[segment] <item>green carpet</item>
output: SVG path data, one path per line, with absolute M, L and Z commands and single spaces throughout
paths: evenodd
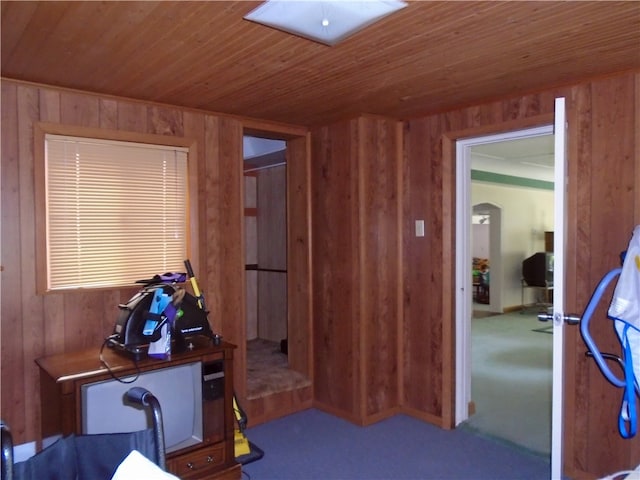
M 476 406 L 476 412 L 468 421 L 466 426 L 480 432 L 515 444 L 533 452 L 543 455 L 550 455 L 552 364 L 552 335 L 540 335 L 540 330 L 548 328 L 547 324 L 539 322 L 535 314 L 516 313 L 472 319 L 472 398 Z

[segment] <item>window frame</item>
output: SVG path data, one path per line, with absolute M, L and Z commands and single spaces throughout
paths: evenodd
M 49 289 L 47 283 L 48 272 L 47 267 L 47 208 L 45 151 L 46 147 L 45 136 L 51 134 L 102 140 L 107 140 L 187 148 L 187 187 L 184 200 L 188 203 L 186 223 L 189 227 L 185 233 L 187 256 L 196 269 L 198 261 L 198 177 L 197 172 L 198 154 L 197 141 L 193 138 L 87 127 L 41 122 L 36 122 L 34 126 L 34 176 L 36 256 L 36 293 L 41 294 L 122 289 L 128 287 L 118 285 L 94 287 L 81 287 L 58 289 Z M 131 286 L 136 286 L 135 279 L 132 279 Z M 150 275 L 163 272 L 150 272 Z

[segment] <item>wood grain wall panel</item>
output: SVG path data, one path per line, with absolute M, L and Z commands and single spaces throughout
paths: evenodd
M 634 224 L 634 196 L 639 194 L 634 188 L 633 180 L 635 140 L 633 99 L 634 95 L 633 76 L 625 76 L 592 83 L 591 88 L 591 136 L 588 142 L 591 152 L 591 173 L 588 242 L 589 257 L 584 259 L 588 265 L 589 281 L 592 291 L 605 273 L 620 265 L 619 254 L 626 249 Z M 615 428 L 621 391 L 613 388 L 604 378 L 593 361 L 586 362 L 589 403 L 585 414 L 589 421 L 585 434 L 590 447 L 602 442 L 615 446 L 621 439 Z M 589 448 L 585 458 L 586 471 L 606 474 L 605 465 L 629 465 L 629 450 L 625 448 L 615 448 L 611 451 Z M 591 331 L 602 351 L 619 351 L 619 346 L 610 321 L 605 318 L 608 301 L 602 301 L 594 315 Z M 605 298 L 609 299 L 614 288 L 610 288 L 609 293 Z M 635 465 L 640 459 L 636 453 Z M 638 445 L 638 440 L 629 443 Z
M 199 277 L 201 277 L 206 265 L 206 258 L 203 259 L 201 246 L 206 238 L 207 225 L 205 221 L 205 214 L 200 207 L 203 198 L 207 198 L 207 192 L 212 193 L 212 189 L 207 190 L 207 184 L 204 180 L 207 157 L 206 144 L 206 121 L 207 115 L 201 112 L 185 111 L 182 116 L 182 120 L 184 136 L 194 141 L 197 168 L 193 172 L 189 172 L 189 185 L 196 184 L 198 188 L 195 194 L 198 201 L 191 201 L 189 214 L 190 220 L 189 244 L 192 257 L 191 262 L 198 270 Z M 205 274 L 201 288 L 210 297 L 212 293 Z M 212 324 L 215 332 L 216 326 Z
M 309 137 L 307 135 L 287 141 L 286 159 L 287 163 L 287 221 L 288 227 L 287 254 L 288 340 L 288 353 L 289 367 L 313 379 L 312 363 L 313 353 L 312 345 L 311 278 L 311 210 Z
M 245 271 L 246 281 L 246 330 L 246 340 L 249 341 L 258 338 L 258 271 L 250 270 Z
M 366 424 L 388 415 L 399 405 L 398 371 L 399 279 L 398 251 L 400 247 L 397 229 L 400 197 L 398 190 L 400 159 L 398 146 L 400 132 L 395 121 L 374 117 L 364 116 L 357 119 L 338 123 L 312 132 L 313 249 L 314 319 L 314 398 L 318 406 L 360 424 Z
M 423 294 L 427 291 L 436 293 L 440 288 L 443 265 L 441 238 L 443 230 L 442 220 L 439 216 L 442 194 L 440 136 L 442 130 L 439 118 L 431 118 L 416 122 L 409 122 L 405 140 L 408 169 L 408 176 L 404 179 L 405 191 L 405 230 L 406 234 L 403 269 L 405 277 L 404 302 L 404 336 L 404 406 L 429 415 L 441 416 L 441 404 L 442 382 L 441 378 L 442 350 L 441 320 L 442 316 L 441 296 Z M 420 219 L 425 220 L 426 237 L 414 237 L 414 221 Z M 416 321 L 406 321 L 414 317 Z
M 568 217 L 567 232 L 575 232 L 573 244 L 576 248 L 566 249 L 566 271 L 577 273 L 573 282 L 566 282 L 565 302 L 578 306 L 587 305 L 593 285 L 591 281 L 588 268 L 583 267 L 589 262 L 588 235 L 591 215 L 590 188 L 572 188 L 567 193 L 567 210 L 576 214 Z M 571 160 L 567 162 L 567 175 L 579 185 L 589 185 L 592 177 L 591 135 L 591 89 L 589 85 L 582 85 L 574 88 L 571 93 L 570 104 L 574 106 L 567 113 L 568 124 L 573 126 L 574 134 L 568 135 L 567 140 Z M 576 359 L 566 364 L 565 400 L 568 424 L 575 425 L 576 431 L 586 431 L 587 417 L 577 412 L 587 412 L 589 401 L 589 381 L 586 364 L 591 361 L 584 356 L 584 344 L 580 336 L 569 330 L 566 344 L 566 358 Z M 565 435 L 566 455 L 565 463 L 575 466 L 578 470 L 585 471 L 588 448 L 587 436 Z M 576 312 L 582 313 L 580 309 Z
M 260 268 L 282 270 L 287 270 L 287 199 L 286 195 L 287 187 L 287 166 L 276 166 L 258 171 L 257 185 L 258 231 L 258 264 Z
M 122 130 L 144 133 L 147 133 L 147 109 L 145 105 L 141 103 L 127 102 L 123 102 L 118 105 L 117 112 L 117 127 Z
M 99 124 L 100 128 L 111 129 L 118 129 L 118 102 L 113 99 L 101 98 L 99 101 Z
M 278 272 L 258 271 L 258 337 L 279 343 L 282 340 L 287 338 L 287 276 L 286 272 Z
M 184 136 L 184 131 L 182 123 L 182 111 L 178 109 L 174 108 L 155 106 L 151 106 L 148 110 L 148 118 L 147 122 L 151 133 L 163 135 L 180 136 Z
M 258 337 L 277 342 L 286 338 L 287 334 L 287 201 L 286 193 L 287 189 L 287 171 L 286 166 L 275 166 L 270 168 L 257 171 L 257 225 L 258 235 L 257 254 L 258 258 L 257 263 L 260 269 L 282 270 L 282 272 L 258 271 Z
M 6 412 L 12 412 L 12 429 L 16 436 L 24 438 L 28 433 L 26 427 L 26 410 L 24 401 L 25 381 L 25 360 L 22 353 L 23 324 L 21 287 L 23 273 L 21 267 L 21 249 L 22 243 L 20 227 L 21 220 L 20 211 L 20 169 L 18 137 L 19 128 L 18 119 L 18 87 L 14 84 L 1 83 L 2 100 L 2 129 L 1 133 L 2 147 L 2 170 L 0 191 L 2 208 L 1 216 L 2 222 L 1 236 L 2 244 L 2 285 L 1 298 L 2 314 L 0 318 L 2 333 L 0 337 L 1 357 L 0 371 L 3 387 L 0 392 L 0 397 L 4 420 Z
M 311 408 L 313 403 L 313 390 L 311 386 L 307 386 L 302 388 L 280 392 L 264 397 L 259 397 L 248 401 L 243 407 L 247 411 L 247 415 L 250 419 L 251 425 L 257 425 L 273 419 L 285 416 L 295 412 Z
M 207 221 L 208 235 L 203 254 L 208 261 L 208 289 L 217 292 L 218 317 L 209 319 L 220 326 L 220 332 L 226 340 L 236 345 L 237 349 L 234 355 L 234 374 L 237 379 L 239 395 L 244 395 L 244 386 L 246 382 L 246 343 L 244 264 L 245 248 L 242 230 L 244 218 L 242 155 L 242 124 L 236 119 L 219 117 L 216 121 L 214 135 L 218 157 L 207 155 L 207 162 L 213 164 L 214 183 L 206 188 L 219 190 L 218 195 L 214 196 L 215 203 L 208 202 L 207 207 L 213 209 L 214 223 L 209 215 Z M 215 256 L 207 251 L 212 246 Z
M 46 338 L 44 350 L 44 354 L 52 354 L 56 352 L 64 351 L 65 339 L 65 313 L 64 304 L 65 296 L 62 294 L 53 293 L 44 296 L 43 301 L 44 323 L 42 335 Z M 39 119 L 44 122 L 60 123 L 61 111 L 61 100 L 59 91 L 40 89 L 39 94 Z M 44 234 L 43 230 L 44 226 L 40 225 L 36 231 L 38 235 Z
M 312 184 L 312 229 L 313 233 L 312 266 L 314 291 L 313 312 L 314 384 L 314 402 L 329 405 L 342 412 L 355 412 L 355 389 L 357 384 L 358 359 L 353 357 L 352 344 L 356 327 L 353 323 L 355 307 L 353 300 L 357 297 L 352 266 L 354 262 L 353 253 L 355 239 L 352 224 L 352 184 L 354 175 L 351 158 L 350 122 L 344 122 L 314 131 L 311 136 L 312 154 L 311 172 Z
M 361 116 L 358 123 L 360 148 L 358 161 L 359 167 L 360 243 L 362 247 L 359 267 L 360 272 L 362 339 L 364 345 L 361 350 L 363 371 L 363 396 L 365 403 L 363 414 L 365 418 L 377 415 L 396 407 L 399 403 L 398 364 L 398 302 L 400 279 L 400 271 L 398 261 L 399 238 L 397 234 L 399 197 L 398 186 L 399 164 L 398 147 L 399 139 L 396 121 Z
M 207 116 L 203 119 L 205 124 L 203 145 L 201 149 L 202 161 L 198 166 L 198 194 L 200 235 L 199 239 L 201 244 L 207 246 L 200 251 L 201 265 L 205 272 L 199 274 L 211 295 L 207 298 L 207 306 L 210 311 L 210 320 L 214 326 L 221 321 L 222 298 L 219 291 L 214 285 L 218 285 L 215 277 L 218 271 L 218 263 L 222 254 L 220 237 L 221 233 L 215 226 L 219 225 L 221 212 L 218 207 L 221 202 L 221 193 L 220 189 L 221 173 L 219 162 L 215 161 L 219 156 L 219 118 L 212 116 Z M 234 354 L 234 366 L 237 365 Z
M 99 97 L 70 91 L 62 91 L 60 94 L 61 98 L 60 102 L 61 108 L 61 123 L 69 125 L 80 125 L 84 127 L 99 127 L 99 116 L 100 104 Z
M 27 240 L 35 238 L 36 224 L 32 221 L 35 216 L 34 169 L 34 155 L 33 126 L 39 115 L 39 100 L 37 87 L 19 86 L 17 95 L 19 166 L 19 185 L 20 237 L 21 241 L 20 256 L 20 268 L 23 272 L 20 278 L 20 286 L 22 334 L 27 341 L 23 343 L 22 350 L 25 377 L 24 388 L 25 401 L 33 407 L 39 391 L 37 368 L 32 360 L 37 352 L 42 351 L 45 339 L 42 334 L 44 330 L 43 299 L 36 294 L 35 284 L 32 280 L 36 269 L 34 243 Z M 38 409 L 34 408 L 35 415 L 26 415 L 25 431 L 32 431 L 40 425 L 40 415 Z
M 44 122 L 60 123 L 61 108 L 60 107 L 60 92 L 53 90 L 43 90 L 41 89 L 39 93 L 40 105 L 39 103 L 40 115 L 40 120 Z
M 257 176 L 252 174 L 248 176 L 245 172 L 244 177 L 244 213 L 245 259 L 245 265 L 255 265 L 258 263 L 257 254 L 257 219 L 256 215 L 257 211 Z M 256 339 L 258 335 L 258 272 L 254 270 L 245 270 L 246 282 L 246 290 L 245 294 L 246 302 L 246 320 L 247 328 L 246 341 Z
M 638 72 L 598 80 L 408 121 L 405 129 L 406 161 L 404 180 L 405 237 L 403 270 L 405 278 L 404 299 L 404 408 L 411 413 L 447 426 L 445 415 L 454 397 L 447 398 L 446 379 L 441 379 L 444 363 L 449 361 L 453 319 L 453 312 L 439 316 L 445 303 L 454 296 L 454 284 L 441 279 L 442 269 L 454 266 L 455 248 L 438 233 L 446 230 L 449 215 L 441 216 L 455 188 L 455 175 L 448 180 L 439 147 L 442 134 L 453 139 L 487 134 L 534 125 L 553 112 L 553 98 L 558 95 L 567 97 L 568 139 L 568 177 L 567 274 L 566 311 L 581 313 L 602 275 L 617 265 L 619 253 L 628 243 L 634 223 L 634 207 L 640 194 L 634 178 L 634 167 L 638 162 L 637 132 L 638 112 L 634 109 Z M 621 393 L 606 382 L 591 360 L 584 358 L 585 346 L 576 328 L 566 328 L 566 360 L 568 377 L 565 386 L 565 473 L 572 478 L 593 478 L 637 464 L 640 457 L 640 440 L 623 440 L 617 433 L 616 418 Z M 619 350 L 609 321 L 600 321 L 593 329 L 593 335 L 602 341 L 602 349 Z M 426 218 L 427 235 L 421 242 L 411 236 L 413 219 Z M 605 318 L 606 309 L 603 305 L 597 312 L 598 318 Z M 428 345 L 429 352 L 421 352 L 419 346 Z

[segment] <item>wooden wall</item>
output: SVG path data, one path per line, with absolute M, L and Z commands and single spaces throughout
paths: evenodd
M 311 224 L 310 135 L 287 140 L 286 158 L 287 162 L 287 283 L 288 351 L 289 367 L 312 378 L 313 374 L 312 321 L 312 300 L 313 294 L 311 272 L 312 237 Z M 312 399 L 312 389 L 310 389 L 308 401 Z
M 408 121 L 405 126 L 404 213 L 403 271 L 404 277 L 404 331 L 403 404 L 407 412 L 438 423 L 447 428 L 452 427 L 455 395 L 453 378 L 455 235 L 455 139 L 500 132 L 551 122 L 555 96 L 566 96 L 568 125 L 568 206 L 566 311 L 581 313 L 602 275 L 619 264 L 618 255 L 628 244 L 633 227 L 640 222 L 640 72 L 591 81 L 577 85 L 494 102 Z M 573 478 L 592 478 L 640 464 L 640 438 L 625 441 L 618 435 L 616 419 L 621 393 L 605 381 L 593 361 L 584 357 L 585 347 L 577 328 L 566 328 L 566 366 L 565 473 Z M 609 321 L 593 321 L 593 335 L 600 340 L 602 350 L 619 351 Z M 414 219 L 425 219 L 427 234 L 423 239 L 412 236 Z M 603 306 L 598 313 L 604 320 L 605 310 Z
M 191 260 L 210 313 L 209 319 L 214 331 L 236 345 L 234 366 L 236 390 L 242 400 L 245 388 L 245 378 L 244 265 L 242 174 L 242 146 L 243 128 L 283 131 L 300 136 L 306 143 L 306 129 L 293 126 L 275 125 L 232 117 L 16 82 L 2 79 L 2 269 L 1 342 L 2 418 L 11 426 L 16 444 L 37 440 L 40 434 L 40 420 L 38 372 L 34 360 L 40 356 L 99 346 L 113 328 L 118 304 L 129 299 L 136 289 L 126 289 L 37 295 L 35 289 L 35 251 L 37 226 L 34 221 L 34 156 L 33 125 L 39 121 L 124 131 L 188 137 L 197 141 L 197 172 L 192 179 L 198 184 L 198 195 L 194 202 L 199 225 L 197 238 L 192 239 L 197 255 Z M 306 350 L 300 364 L 309 366 Z M 308 278 L 308 256 L 307 262 L 301 278 Z M 306 174 L 306 156 L 300 171 Z M 302 299 L 298 304 L 308 305 L 309 299 Z M 304 317 L 299 321 L 309 323 L 311 319 Z M 300 315 L 309 314 L 300 308 Z
M 260 170 L 257 174 L 257 258 L 258 270 L 257 274 L 258 290 L 258 337 L 269 340 L 279 342 L 287 337 L 287 239 L 286 202 L 286 166 L 282 165 Z
M 297 319 L 296 338 L 289 337 L 292 367 L 314 375 L 314 390 L 292 394 L 290 402 L 316 400 L 318 405 L 359 423 L 369 423 L 402 407 L 403 411 L 448 428 L 453 425 L 454 363 L 455 166 L 453 161 L 454 139 L 550 123 L 555 96 L 567 97 L 569 146 L 567 310 L 581 312 L 600 277 L 618 263 L 618 253 L 626 247 L 634 224 L 640 223 L 640 73 L 636 72 L 409 120 L 402 136 L 395 121 L 366 116 L 318 128 L 310 135 L 292 126 L 288 150 L 289 221 L 312 213 L 313 226 L 301 222 L 289 230 L 288 243 L 297 247 L 287 260 L 289 270 L 297 263 L 300 272 L 289 284 L 289 323 Z M 191 137 L 198 140 L 199 253 L 194 265 L 209 306 L 212 326 L 230 341 L 239 344 L 235 361 L 236 387 L 241 399 L 244 393 L 244 263 L 241 152 L 244 121 L 236 118 L 19 83 L 2 81 L 2 415 L 11 424 L 17 444 L 36 439 L 39 433 L 38 379 L 34 361 L 38 356 L 97 345 L 113 327 L 114 306 L 131 296 L 128 290 L 36 296 L 32 123 L 40 121 Z M 567 328 L 565 473 L 574 478 L 593 478 L 640 463 L 640 439 L 621 440 L 614 425 L 621 394 L 606 383 L 592 361 L 584 358 L 585 347 L 576 329 Z M 618 348 L 608 321 L 593 325 L 603 350 Z M 414 220 L 425 219 L 426 237 L 414 237 Z M 255 409 L 261 413 L 280 407 L 266 401 Z M 291 158 L 300 159 L 292 175 Z M 313 269 L 306 260 L 312 248 Z M 314 302 L 308 301 L 313 283 Z
M 251 266 L 258 264 L 257 251 L 258 242 L 257 225 L 257 176 L 254 171 L 253 173 L 244 173 L 244 188 L 245 234 L 245 264 Z M 245 270 L 246 282 L 245 299 L 246 297 L 246 340 L 252 340 L 258 337 L 258 290 L 257 271 L 250 268 Z
M 399 343 L 401 275 L 400 268 L 400 196 L 401 132 L 396 121 L 372 117 L 362 117 L 321 128 L 312 132 L 312 205 L 314 312 L 313 338 L 314 354 L 314 404 L 359 424 L 369 423 L 396 411 L 400 399 L 399 371 L 400 347 Z

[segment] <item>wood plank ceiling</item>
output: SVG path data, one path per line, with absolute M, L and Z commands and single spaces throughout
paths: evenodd
M 319 125 L 364 112 L 405 119 L 494 99 L 577 82 L 586 78 L 640 68 L 640 2 L 498 2 L 418 1 L 338 44 L 330 47 L 242 19 L 244 15 L 261 3 L 253 1 L 153 2 L 105 2 L 1 1 L 1 76 L 36 82 L 300 125 Z

